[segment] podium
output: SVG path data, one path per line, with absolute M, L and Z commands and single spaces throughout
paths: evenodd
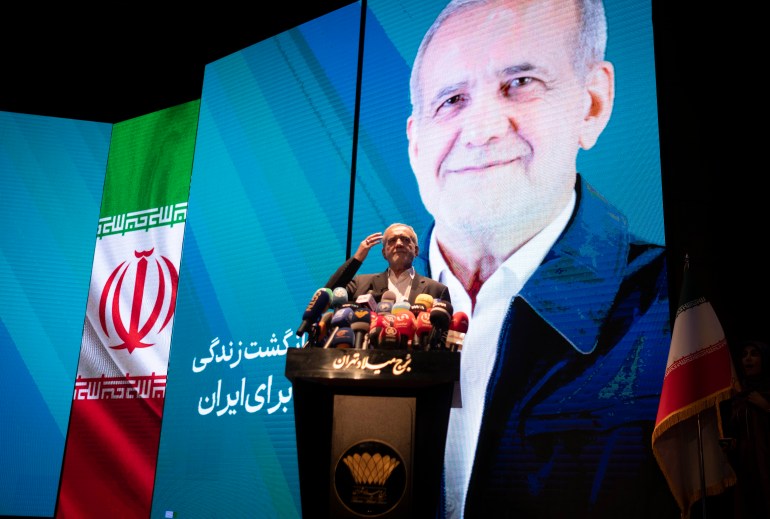
M 440 500 L 445 440 L 455 385 L 459 380 L 460 352 L 374 349 L 330 349 L 307 347 L 287 350 L 285 375 L 292 383 L 303 518 L 430 518 L 436 516 Z

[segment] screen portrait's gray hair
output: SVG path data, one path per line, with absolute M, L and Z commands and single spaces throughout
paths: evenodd
M 585 77 L 591 67 L 604 59 L 607 41 L 607 26 L 603 0 L 574 0 L 579 12 L 580 20 L 571 61 L 576 72 L 581 79 Z M 454 15 L 473 8 L 492 4 L 496 0 L 451 0 L 439 14 L 425 34 L 417 52 L 412 68 L 410 80 L 410 99 L 412 106 L 412 114 L 417 115 L 422 115 L 422 97 L 421 72 L 425 52 L 436 33 L 447 20 Z

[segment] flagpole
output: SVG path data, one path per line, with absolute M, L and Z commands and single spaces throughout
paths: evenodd
M 707 515 L 706 508 L 706 481 L 705 472 L 704 453 L 701 420 L 701 412 L 697 412 L 698 443 L 700 476 L 701 486 L 702 519 L 706 519 Z
M 701 497 L 702 519 L 707 519 L 706 500 L 706 484 L 705 469 L 704 452 L 701 419 L 701 412 L 699 411 L 697 415 L 698 444 L 699 466 L 701 489 Z M 689 270 L 689 254 L 685 253 L 684 268 L 685 271 Z
M 701 487 L 701 497 L 702 519 L 707 519 L 706 500 L 706 482 L 705 469 L 704 452 L 701 419 L 701 413 L 700 410 L 697 414 L 698 449 L 699 463 L 699 472 Z M 683 270 L 685 271 L 689 270 L 689 254 L 685 253 L 684 266 Z

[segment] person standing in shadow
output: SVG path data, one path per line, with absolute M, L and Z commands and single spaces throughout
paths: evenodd
M 750 339 L 742 342 L 739 352 L 739 360 L 737 368 L 742 390 L 730 400 L 727 409 L 723 409 L 724 431 L 731 439 L 727 449 L 728 458 L 736 473 L 737 483 L 733 489 L 734 503 L 734 519 L 770 519 L 770 345 L 763 340 Z

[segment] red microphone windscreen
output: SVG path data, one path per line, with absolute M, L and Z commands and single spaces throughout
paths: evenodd
M 382 327 L 382 316 L 374 312 L 370 312 L 370 332 L 376 328 L 378 327 Z
M 415 333 L 415 320 L 410 311 L 400 314 L 396 314 L 394 319 L 393 326 L 399 331 L 401 339 L 401 345 L 402 349 L 408 349 L 412 347 L 412 339 Z
M 428 351 L 429 341 L 429 337 L 433 328 L 430 319 L 430 312 L 426 311 L 419 314 L 416 320 L 415 327 L 415 340 L 417 344 L 413 344 L 413 349 L 419 349 L 424 351 Z
M 381 317 L 381 321 L 383 326 L 392 326 L 395 320 L 395 316 L 392 314 L 384 314 L 379 317 Z
M 464 312 L 458 312 L 452 315 L 452 319 L 450 325 L 450 330 L 466 333 L 468 329 L 469 321 L 468 315 Z
M 461 351 L 466 333 L 469 325 L 468 315 L 463 312 L 457 312 L 452 317 L 448 333 L 447 332 L 446 347 L 451 351 Z
M 372 312 L 371 317 L 370 327 L 368 335 L 368 343 L 367 347 L 370 349 L 375 349 L 379 347 L 379 337 L 381 332 L 384 327 L 382 316 Z

